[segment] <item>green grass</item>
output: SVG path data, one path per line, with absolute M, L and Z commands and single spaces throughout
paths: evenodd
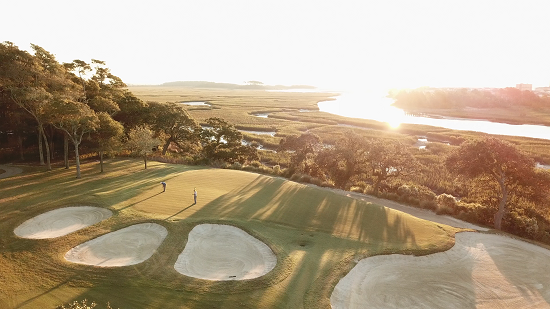
M 214 169 L 150 162 L 146 171 L 141 160 L 108 160 L 104 173 L 99 173 L 98 163 L 83 164 L 83 178 L 74 179 L 74 170 L 57 169 L 43 173 L 43 168 L 24 167 L 24 174 L 0 180 L 0 285 L 0 308 L 53 308 L 57 305 L 85 298 L 104 304 L 109 300 L 114 307 L 127 308 L 328 308 L 330 295 L 334 286 L 355 264 L 354 260 L 373 255 L 394 253 L 425 254 L 448 249 L 454 244 L 454 234 L 457 229 L 423 220 L 330 191 L 277 178 L 240 171 Z M 276 268 L 261 278 L 242 281 L 214 282 L 186 277 L 176 272 L 172 266 L 185 246 L 189 231 L 196 225 L 209 222 L 234 225 L 250 233 L 270 246 L 279 259 Z M 169 235 L 150 259 L 137 265 L 114 268 L 101 268 L 69 263 L 62 258 L 70 248 L 106 233 L 140 222 L 157 222 L 168 229 Z M 53 209 L 76 205 L 89 205 L 109 208 L 115 213 L 112 217 L 95 225 L 56 239 L 36 240 L 22 239 L 14 236 L 13 229 L 29 218 Z M 192 205 L 193 187 L 198 191 L 198 204 Z M 167 181 L 167 191 L 163 194 L 160 183 Z

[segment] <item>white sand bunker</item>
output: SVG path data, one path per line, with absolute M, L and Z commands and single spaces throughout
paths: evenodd
M 376 256 L 361 260 L 336 286 L 330 299 L 332 308 L 517 308 L 550 308 L 550 251 L 546 249 L 521 241 L 497 235 L 492 235 L 468 232 L 456 234 L 456 245 L 448 251 L 420 257 L 398 255 Z
M 66 207 L 50 211 L 39 215 L 26 221 L 13 230 L 16 235 L 23 238 L 38 239 L 54 238 L 66 235 L 75 231 L 97 223 L 110 217 L 113 213 L 109 210 L 104 208 L 87 206 L 78 206 L 74 207 Z
M 180 273 L 191 277 L 210 280 L 239 280 L 256 278 L 264 275 L 273 269 L 277 262 L 276 256 L 267 245 L 240 229 L 229 225 L 201 224 L 193 228 L 189 234 L 186 246 L 176 261 L 174 268 Z
M 82 264 L 104 267 L 112 267 L 134 265 L 142 262 L 150 258 L 168 234 L 167 229 L 158 224 L 152 223 L 143 223 L 127 227 L 107 234 L 91 240 L 75 247 L 68 251 L 65 255 L 65 259 L 71 262 Z

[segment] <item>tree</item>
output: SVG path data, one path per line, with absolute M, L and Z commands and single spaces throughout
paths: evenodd
M 31 115 L 36 122 L 38 128 L 40 159 L 41 164 L 43 164 L 42 141 L 43 139 L 46 150 L 46 165 L 48 170 L 51 170 L 50 157 L 50 151 L 47 137 L 44 130 L 44 126 L 49 120 L 51 115 L 47 114 L 48 106 L 54 98 L 56 92 L 62 91 L 63 85 L 67 81 L 63 81 L 64 73 L 63 67 L 56 62 L 54 56 L 38 46 L 31 44 L 36 55 L 33 55 L 21 50 L 10 42 L 5 42 L 0 45 L 0 62 L 2 66 L 0 73 L 0 84 L 3 90 L 7 92 L 14 103 Z
M 352 132 L 348 132 L 343 138 L 339 140 L 335 146 L 325 148 L 320 151 L 316 159 L 318 165 L 327 177 L 334 181 L 334 185 L 339 188 L 345 189 L 349 189 L 351 177 L 358 176 L 363 172 L 365 157 L 364 155 L 367 150 L 365 139 L 361 136 Z
M 56 100 L 52 106 L 52 110 L 56 117 L 52 122 L 55 127 L 65 132 L 73 144 L 75 153 L 77 178 L 81 178 L 80 166 L 79 147 L 82 141 L 84 134 L 95 131 L 99 126 L 99 119 L 95 112 L 90 107 L 83 103 L 69 100 Z
M 155 148 L 161 143 L 158 139 L 153 137 L 153 133 L 148 127 L 144 126 L 139 126 L 129 132 L 127 146 L 131 151 L 136 153 L 144 158 L 145 169 L 147 169 L 147 155 L 153 153 Z
M 318 176 L 319 170 L 315 161 L 315 157 L 320 150 L 322 146 L 320 139 L 316 134 L 306 133 L 299 136 L 290 136 L 286 137 L 280 141 L 278 151 L 286 151 L 291 153 L 291 168 L 308 174 L 314 176 Z
M 126 129 L 132 129 L 142 125 L 149 124 L 150 120 L 150 113 L 155 112 L 148 108 L 148 104 L 144 102 L 140 99 L 135 96 L 129 91 L 124 91 L 120 96 L 115 99 L 120 109 L 121 110 L 112 115 L 113 119 L 123 124 Z
M 257 150 L 251 146 L 242 144 L 242 133 L 236 129 L 233 125 L 220 118 L 213 117 L 206 120 L 207 126 L 204 127 L 200 135 L 201 143 L 203 149 L 202 152 L 205 158 L 209 160 L 219 160 L 230 163 L 238 162 L 240 163 L 244 163 L 249 160 L 258 160 Z
M 197 122 L 193 119 L 183 107 L 174 103 L 165 103 L 149 102 L 149 108 L 154 118 L 152 122 L 152 128 L 155 133 L 164 140 L 164 144 L 162 148 L 162 155 L 165 155 L 168 148 L 171 143 L 175 144 L 181 149 L 185 148 L 184 144 L 189 143 L 197 143 L 199 140 L 199 135 L 200 127 Z
M 516 193 L 520 186 L 528 185 L 532 180 L 536 178 L 534 161 L 513 145 L 509 143 L 496 138 L 491 137 L 483 139 L 466 141 L 458 148 L 446 158 L 446 166 L 452 172 L 472 178 L 485 177 L 496 184 L 496 191 L 492 192 L 498 201 L 498 209 L 494 216 L 494 228 L 500 230 L 502 226 L 502 221 L 511 206 L 507 203 L 510 195 Z
M 373 194 L 378 195 L 380 184 L 390 178 L 394 178 L 398 177 L 407 176 L 413 173 L 417 170 L 418 165 L 416 160 L 409 151 L 407 147 L 399 142 L 393 142 L 377 139 L 370 141 L 365 155 L 367 172 L 373 179 L 374 186 L 373 189 Z
M 71 72 L 73 81 L 82 85 L 83 92 L 80 101 L 89 105 L 95 112 L 105 112 L 112 115 L 120 111 L 119 107 L 116 100 L 123 96 L 126 86 L 119 77 L 113 75 L 103 61 L 92 59 L 91 64 L 85 62 L 77 59 L 70 63 L 63 64 L 66 69 Z M 93 73 L 89 79 L 84 78 L 89 73 Z
M 103 154 L 105 151 L 114 149 L 119 146 L 121 137 L 123 136 L 124 130 L 123 126 L 118 122 L 112 119 L 110 115 L 105 112 L 101 112 L 97 114 L 99 121 L 99 126 L 92 135 L 93 139 L 97 142 L 100 161 L 100 172 L 103 172 Z

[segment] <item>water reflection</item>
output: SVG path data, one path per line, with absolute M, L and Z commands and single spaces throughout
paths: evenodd
M 481 132 L 491 134 L 529 137 L 545 139 L 550 139 L 550 127 L 539 125 L 513 125 L 482 120 L 474 120 L 442 117 L 438 118 L 434 118 L 418 116 L 407 114 L 402 110 L 390 105 L 394 100 L 385 97 L 360 94 L 345 93 L 336 97 L 334 101 L 326 101 L 318 103 L 320 111 L 326 112 L 346 117 L 368 119 L 389 123 L 392 127 L 397 127 L 400 123 L 425 125 L 446 128 L 456 130 L 461 130 Z
M 240 129 L 238 130 L 244 133 L 254 134 L 261 135 L 266 135 L 275 136 L 276 132 L 274 131 L 260 131 L 244 130 Z
M 263 118 L 268 118 L 269 113 L 256 113 L 252 114 L 253 116 Z
M 191 101 L 189 102 L 180 102 L 180 104 L 182 104 L 192 106 L 210 106 L 212 105 L 206 102 L 200 101 Z

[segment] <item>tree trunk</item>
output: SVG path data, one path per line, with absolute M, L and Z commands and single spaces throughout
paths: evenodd
M 43 156 L 42 136 L 40 128 L 40 126 L 39 125 L 38 132 L 38 141 L 39 151 L 40 165 L 45 165 L 44 159 Z
M 378 192 L 380 183 L 381 183 L 381 179 L 378 177 L 375 181 L 373 190 L 373 194 L 374 196 L 378 196 Z
M 50 150 L 47 137 L 44 130 L 42 125 L 39 125 L 39 128 L 43 137 L 44 145 L 46 149 L 46 165 L 48 170 L 49 170 L 53 169 L 51 167 Z
M 147 156 L 145 153 L 144 157 L 145 169 L 147 169 Z
M 166 153 L 169 146 L 171 142 L 169 139 L 164 145 L 162 151 L 162 152 L 163 157 Z
M 78 143 L 73 140 L 75 151 L 76 166 L 77 174 L 76 178 L 78 179 L 81 178 L 80 164 L 79 157 L 79 143 Z
M 20 132 L 19 132 L 17 137 L 18 139 L 18 145 L 20 154 L 20 158 L 23 162 L 24 160 L 24 155 L 23 144 L 23 140 Z
M 50 144 L 51 160 L 54 160 L 55 147 L 54 146 L 54 131 L 53 126 L 50 126 Z
M 500 184 L 502 194 L 500 202 L 498 211 L 495 213 L 494 218 L 494 225 L 495 229 L 500 230 L 501 230 L 502 221 L 505 215 L 506 211 L 506 205 L 508 192 L 503 180 L 499 182 L 499 186 Z
M 64 157 L 65 169 L 69 169 L 68 151 L 69 142 L 69 138 L 67 133 L 65 131 L 64 136 Z
M 103 169 L 103 151 L 101 150 L 99 150 L 100 167 L 100 171 L 102 174 L 104 170 Z

